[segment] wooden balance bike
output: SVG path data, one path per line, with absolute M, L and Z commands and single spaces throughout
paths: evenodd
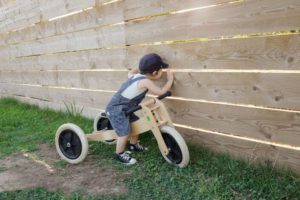
M 158 144 L 159 149 L 162 155 L 167 162 L 172 163 L 182 168 L 188 165 L 190 157 L 189 156 L 189 151 L 185 141 L 180 134 L 175 128 L 164 105 L 160 100 L 171 95 L 169 91 L 164 94 L 156 98 L 152 98 L 131 109 L 125 113 L 128 115 L 141 109 L 138 121 L 131 123 L 132 131 L 131 135 L 136 135 L 148 132 L 152 132 Z M 82 161 L 86 158 L 88 151 L 88 141 L 100 141 L 109 144 L 114 144 L 117 138 L 117 134 L 113 129 L 105 113 L 100 113 L 94 120 L 94 132 L 89 134 L 85 134 L 80 127 L 74 124 L 68 123 L 59 127 L 56 133 L 55 142 L 57 151 L 61 158 L 70 163 L 76 164 Z

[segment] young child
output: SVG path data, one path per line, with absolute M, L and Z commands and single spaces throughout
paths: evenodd
M 116 132 L 118 136 L 117 140 L 116 151 L 115 156 L 116 160 L 127 165 L 131 165 L 136 163 L 136 159 L 132 158 L 126 151 L 125 153 L 125 147 L 129 138 L 130 137 L 130 141 L 129 148 L 130 151 L 141 152 L 148 150 L 138 143 L 138 136 L 134 136 L 129 137 L 131 132 L 131 128 L 130 123 L 139 119 L 134 113 L 129 116 L 124 115 L 126 111 L 139 104 L 143 100 L 145 96 L 148 91 L 156 95 L 161 95 L 168 91 L 171 87 L 173 82 L 173 73 L 167 68 L 167 83 L 161 88 L 155 85 L 153 81 L 159 79 L 162 75 L 163 71 L 161 70 L 168 67 L 168 64 L 164 63 L 159 55 L 152 53 L 153 54 L 148 54 L 142 57 L 139 63 L 139 69 L 132 69 L 128 74 L 128 80 L 124 83 L 118 91 L 112 98 L 107 106 L 106 111 L 107 116 L 113 128 Z

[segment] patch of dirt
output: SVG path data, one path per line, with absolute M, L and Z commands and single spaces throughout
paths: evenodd
M 59 165 L 60 158 L 56 152 L 56 149 L 49 147 L 49 145 L 44 144 L 39 146 L 39 150 L 37 152 L 11 156 L 4 159 L 0 159 L 0 164 L 1 168 L 0 173 L 0 192 L 7 191 L 22 190 L 28 188 L 42 187 L 47 189 L 50 191 L 55 191 L 60 190 L 69 195 L 72 191 L 79 190 L 83 193 L 97 195 L 102 194 L 121 194 L 126 193 L 127 189 L 122 180 L 129 174 L 122 174 L 110 167 L 101 167 L 92 163 L 88 156 L 85 161 L 77 165 L 67 164 L 60 166 Z

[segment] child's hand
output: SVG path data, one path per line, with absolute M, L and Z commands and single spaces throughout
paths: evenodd
M 168 81 L 172 81 L 173 82 L 174 77 L 173 72 L 169 69 L 166 70 L 167 75 L 167 79 Z

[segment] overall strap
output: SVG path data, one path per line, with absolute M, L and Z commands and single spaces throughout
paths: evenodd
M 144 76 L 139 77 L 135 78 L 134 79 L 132 75 L 132 77 L 126 81 L 124 86 L 120 88 L 119 93 L 121 94 L 126 88 L 127 90 L 127 86 L 128 87 L 135 82 L 141 80 L 146 79 L 146 77 Z

